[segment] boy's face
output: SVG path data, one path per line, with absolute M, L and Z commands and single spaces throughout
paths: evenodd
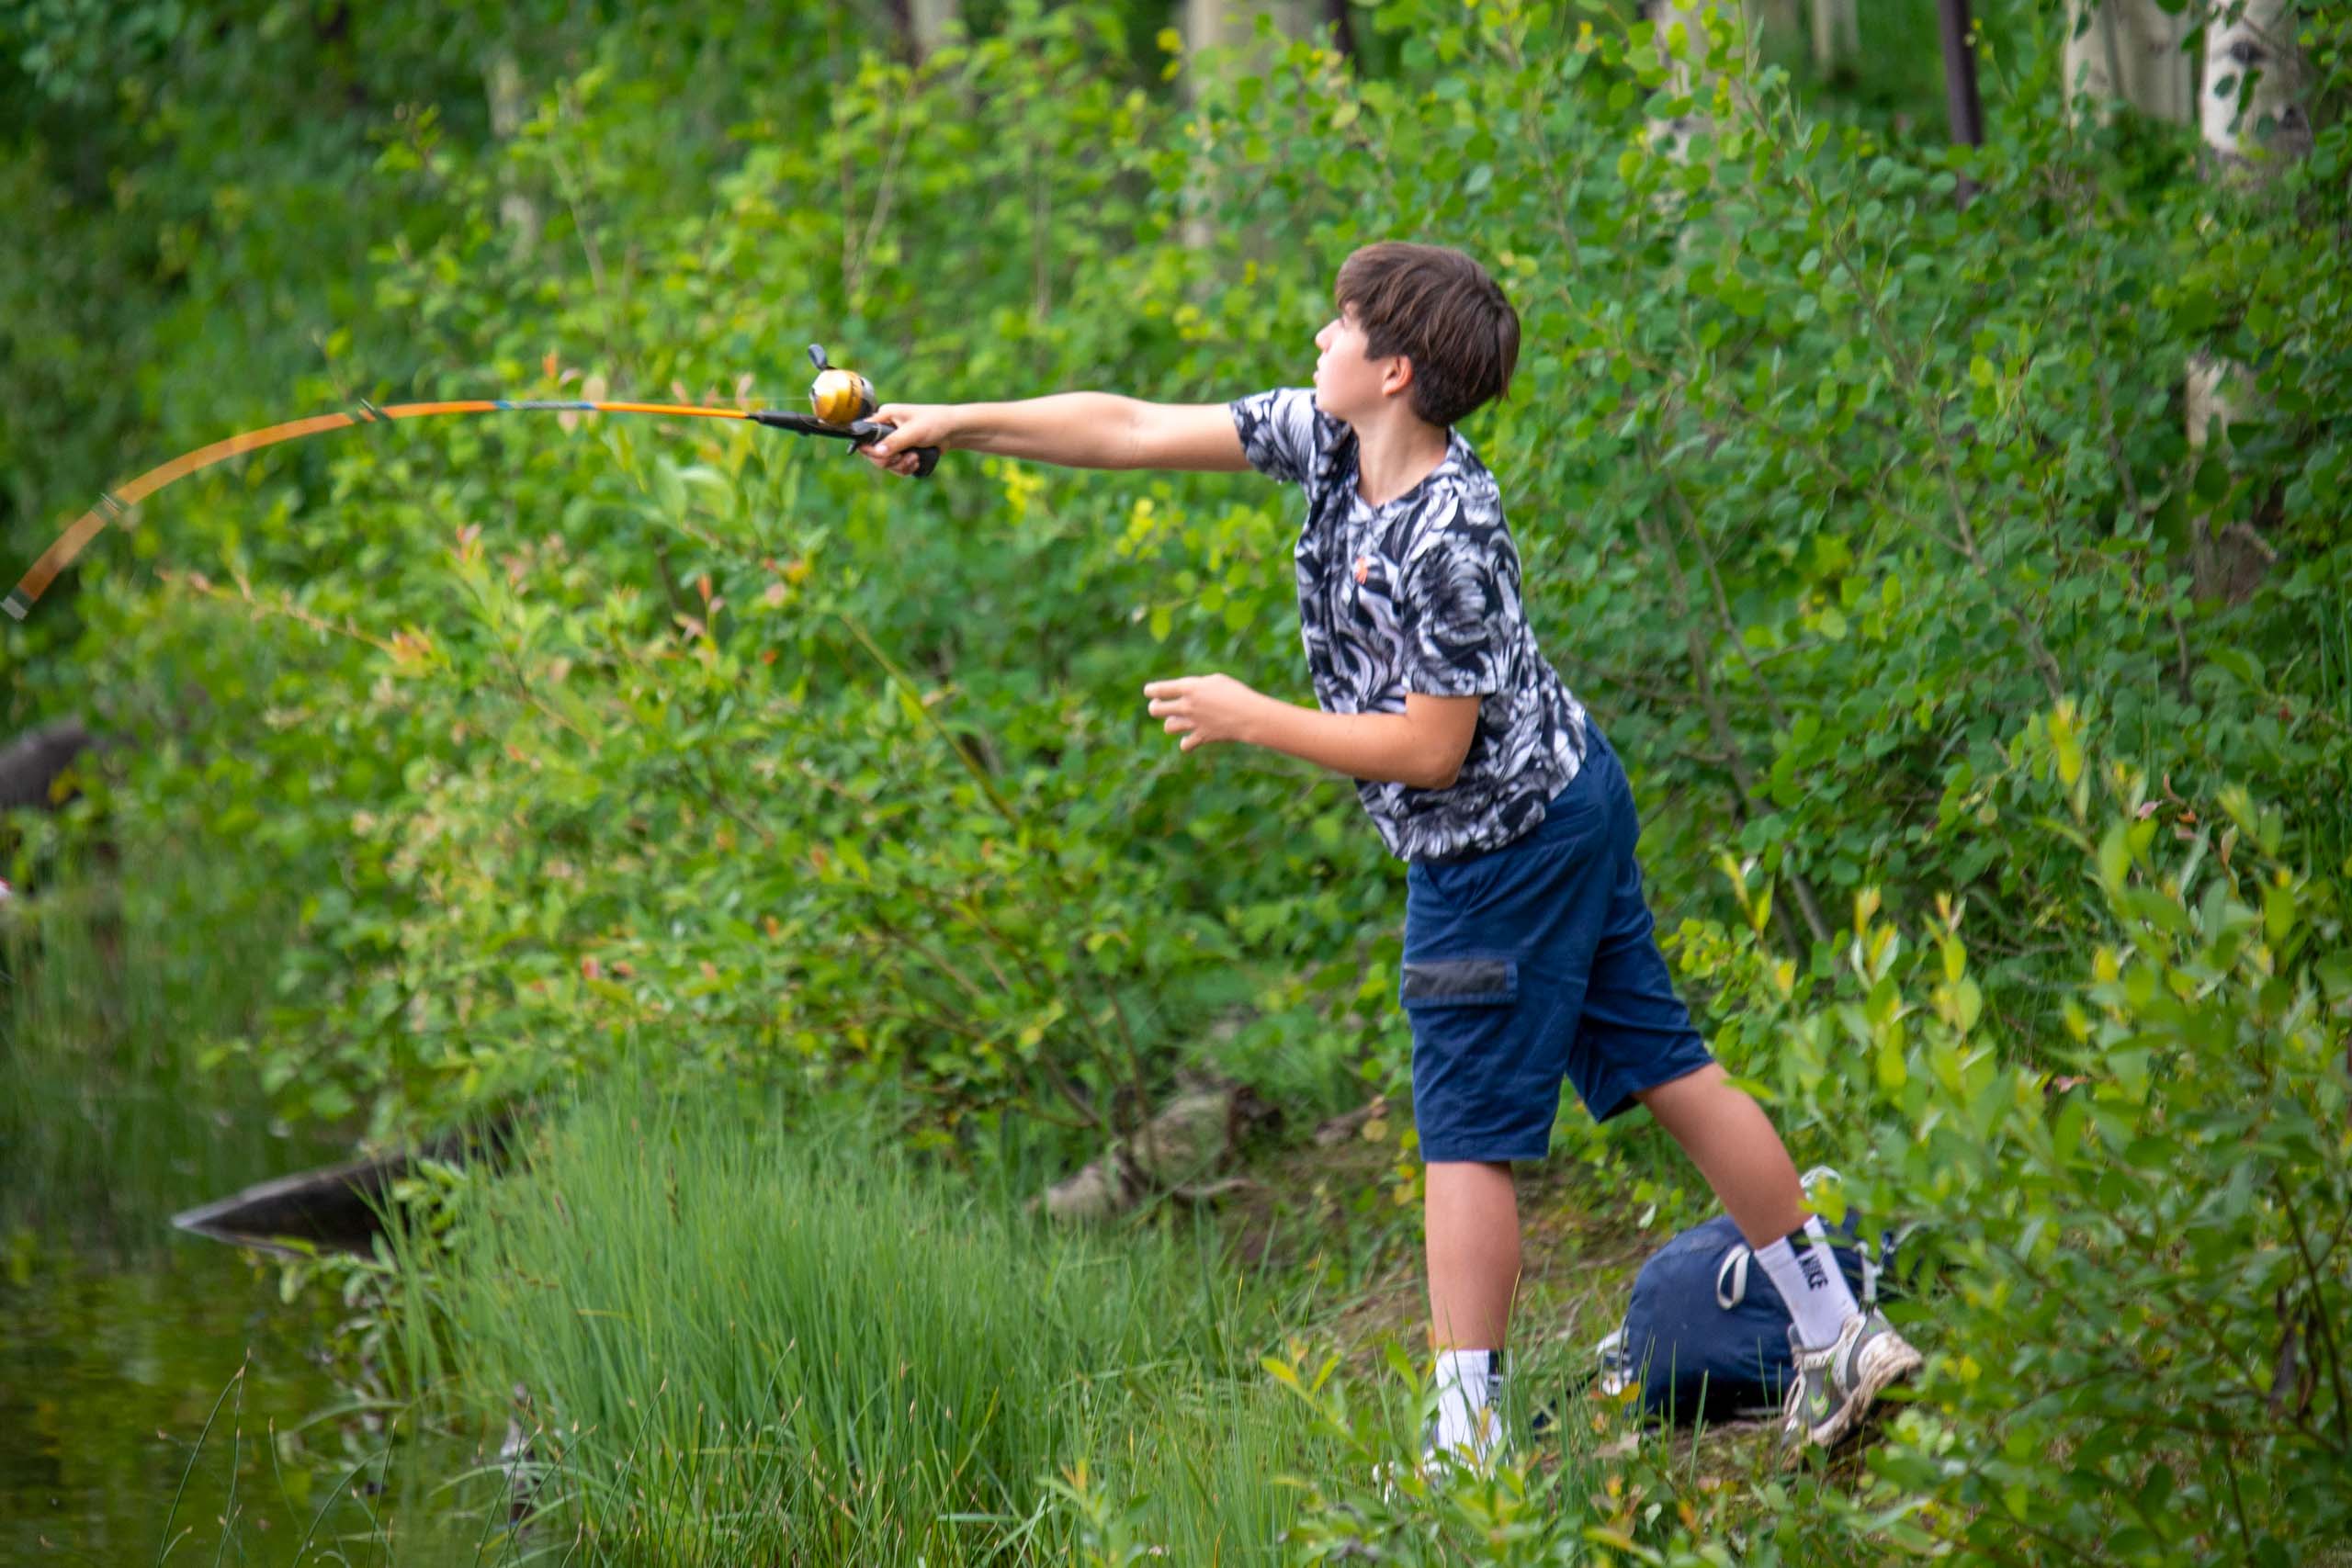
M 1401 355 L 1375 361 L 1366 358 L 1366 336 L 1351 306 L 1339 313 L 1315 335 L 1319 355 L 1314 383 L 1317 405 L 1326 414 L 1344 422 L 1379 409 L 1385 398 L 1402 387 L 1408 361 Z

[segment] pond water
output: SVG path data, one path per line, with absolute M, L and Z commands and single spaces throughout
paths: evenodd
M 217 968 L 125 924 L 57 920 L 35 930 L 18 915 L 0 934 L 0 1564 L 219 1562 L 266 1564 L 514 1562 L 517 1544 L 503 1539 L 501 1477 L 473 1475 L 482 1434 L 413 1434 L 408 1412 L 356 1406 L 323 1355 L 344 1307 L 339 1295 L 316 1289 L 282 1300 L 277 1264 L 259 1254 L 174 1231 L 170 1214 L 259 1180 L 349 1156 L 348 1139 L 278 1126 L 233 1074 L 205 1066 L 201 1051 L 241 1001 L 232 970 L 247 954 L 219 953 Z
M 224 1536 L 238 1543 L 230 1555 L 270 1564 L 298 1561 L 300 1539 L 334 1483 L 322 1485 L 315 1466 L 343 1432 L 305 1423 L 342 1403 L 341 1393 L 314 1359 L 311 1315 L 280 1304 L 274 1281 L 235 1249 L 189 1239 L 135 1260 L 83 1255 L 17 1231 L 11 1243 L 0 1309 L 8 1329 L 0 1339 L 0 1562 L 153 1562 L 169 1542 L 175 1557 L 209 1561 Z

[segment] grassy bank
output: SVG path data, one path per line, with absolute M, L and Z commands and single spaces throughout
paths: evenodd
M 659 1098 L 623 1089 L 587 1096 L 559 1113 L 516 1175 L 478 1193 L 433 1273 L 411 1258 L 408 1295 L 420 1378 L 459 1404 L 503 1408 L 517 1383 L 529 1393 L 541 1535 L 581 1535 L 602 1561 L 966 1563 L 1062 1561 L 1094 1535 L 1129 1528 L 1184 1562 L 1269 1561 L 1300 1506 L 1278 1476 L 1329 1459 L 1309 1413 L 1260 1369 L 1298 1306 L 1270 1274 L 1234 1266 L 1215 1227 L 1198 1216 L 1167 1213 L 1115 1236 L 1056 1235 L 1021 1211 L 1012 1181 L 956 1185 L 916 1168 L 876 1123 L 836 1110 L 815 1120 L 773 1098 L 748 1105 Z

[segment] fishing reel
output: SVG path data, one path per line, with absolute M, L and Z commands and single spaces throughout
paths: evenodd
M 870 382 L 862 375 L 830 364 L 822 345 L 811 344 L 808 352 L 819 371 L 810 393 L 812 416 L 781 411 L 753 411 L 747 417 L 763 425 L 806 434 L 847 439 L 854 447 L 866 446 L 890 433 L 896 427 L 870 420 L 879 404 Z M 918 459 L 913 476 L 922 478 L 930 476 L 942 451 L 938 446 L 914 447 Z
M 878 401 L 868 380 L 860 374 L 831 365 L 822 345 L 811 344 L 808 353 L 819 371 L 810 394 L 812 409 L 819 419 L 833 424 L 845 425 L 865 418 L 877 410 Z

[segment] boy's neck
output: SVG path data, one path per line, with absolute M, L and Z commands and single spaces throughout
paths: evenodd
M 1405 494 L 1442 463 L 1450 447 L 1449 431 L 1425 423 L 1399 407 L 1351 424 L 1358 438 L 1359 494 L 1368 506 L 1380 506 Z

